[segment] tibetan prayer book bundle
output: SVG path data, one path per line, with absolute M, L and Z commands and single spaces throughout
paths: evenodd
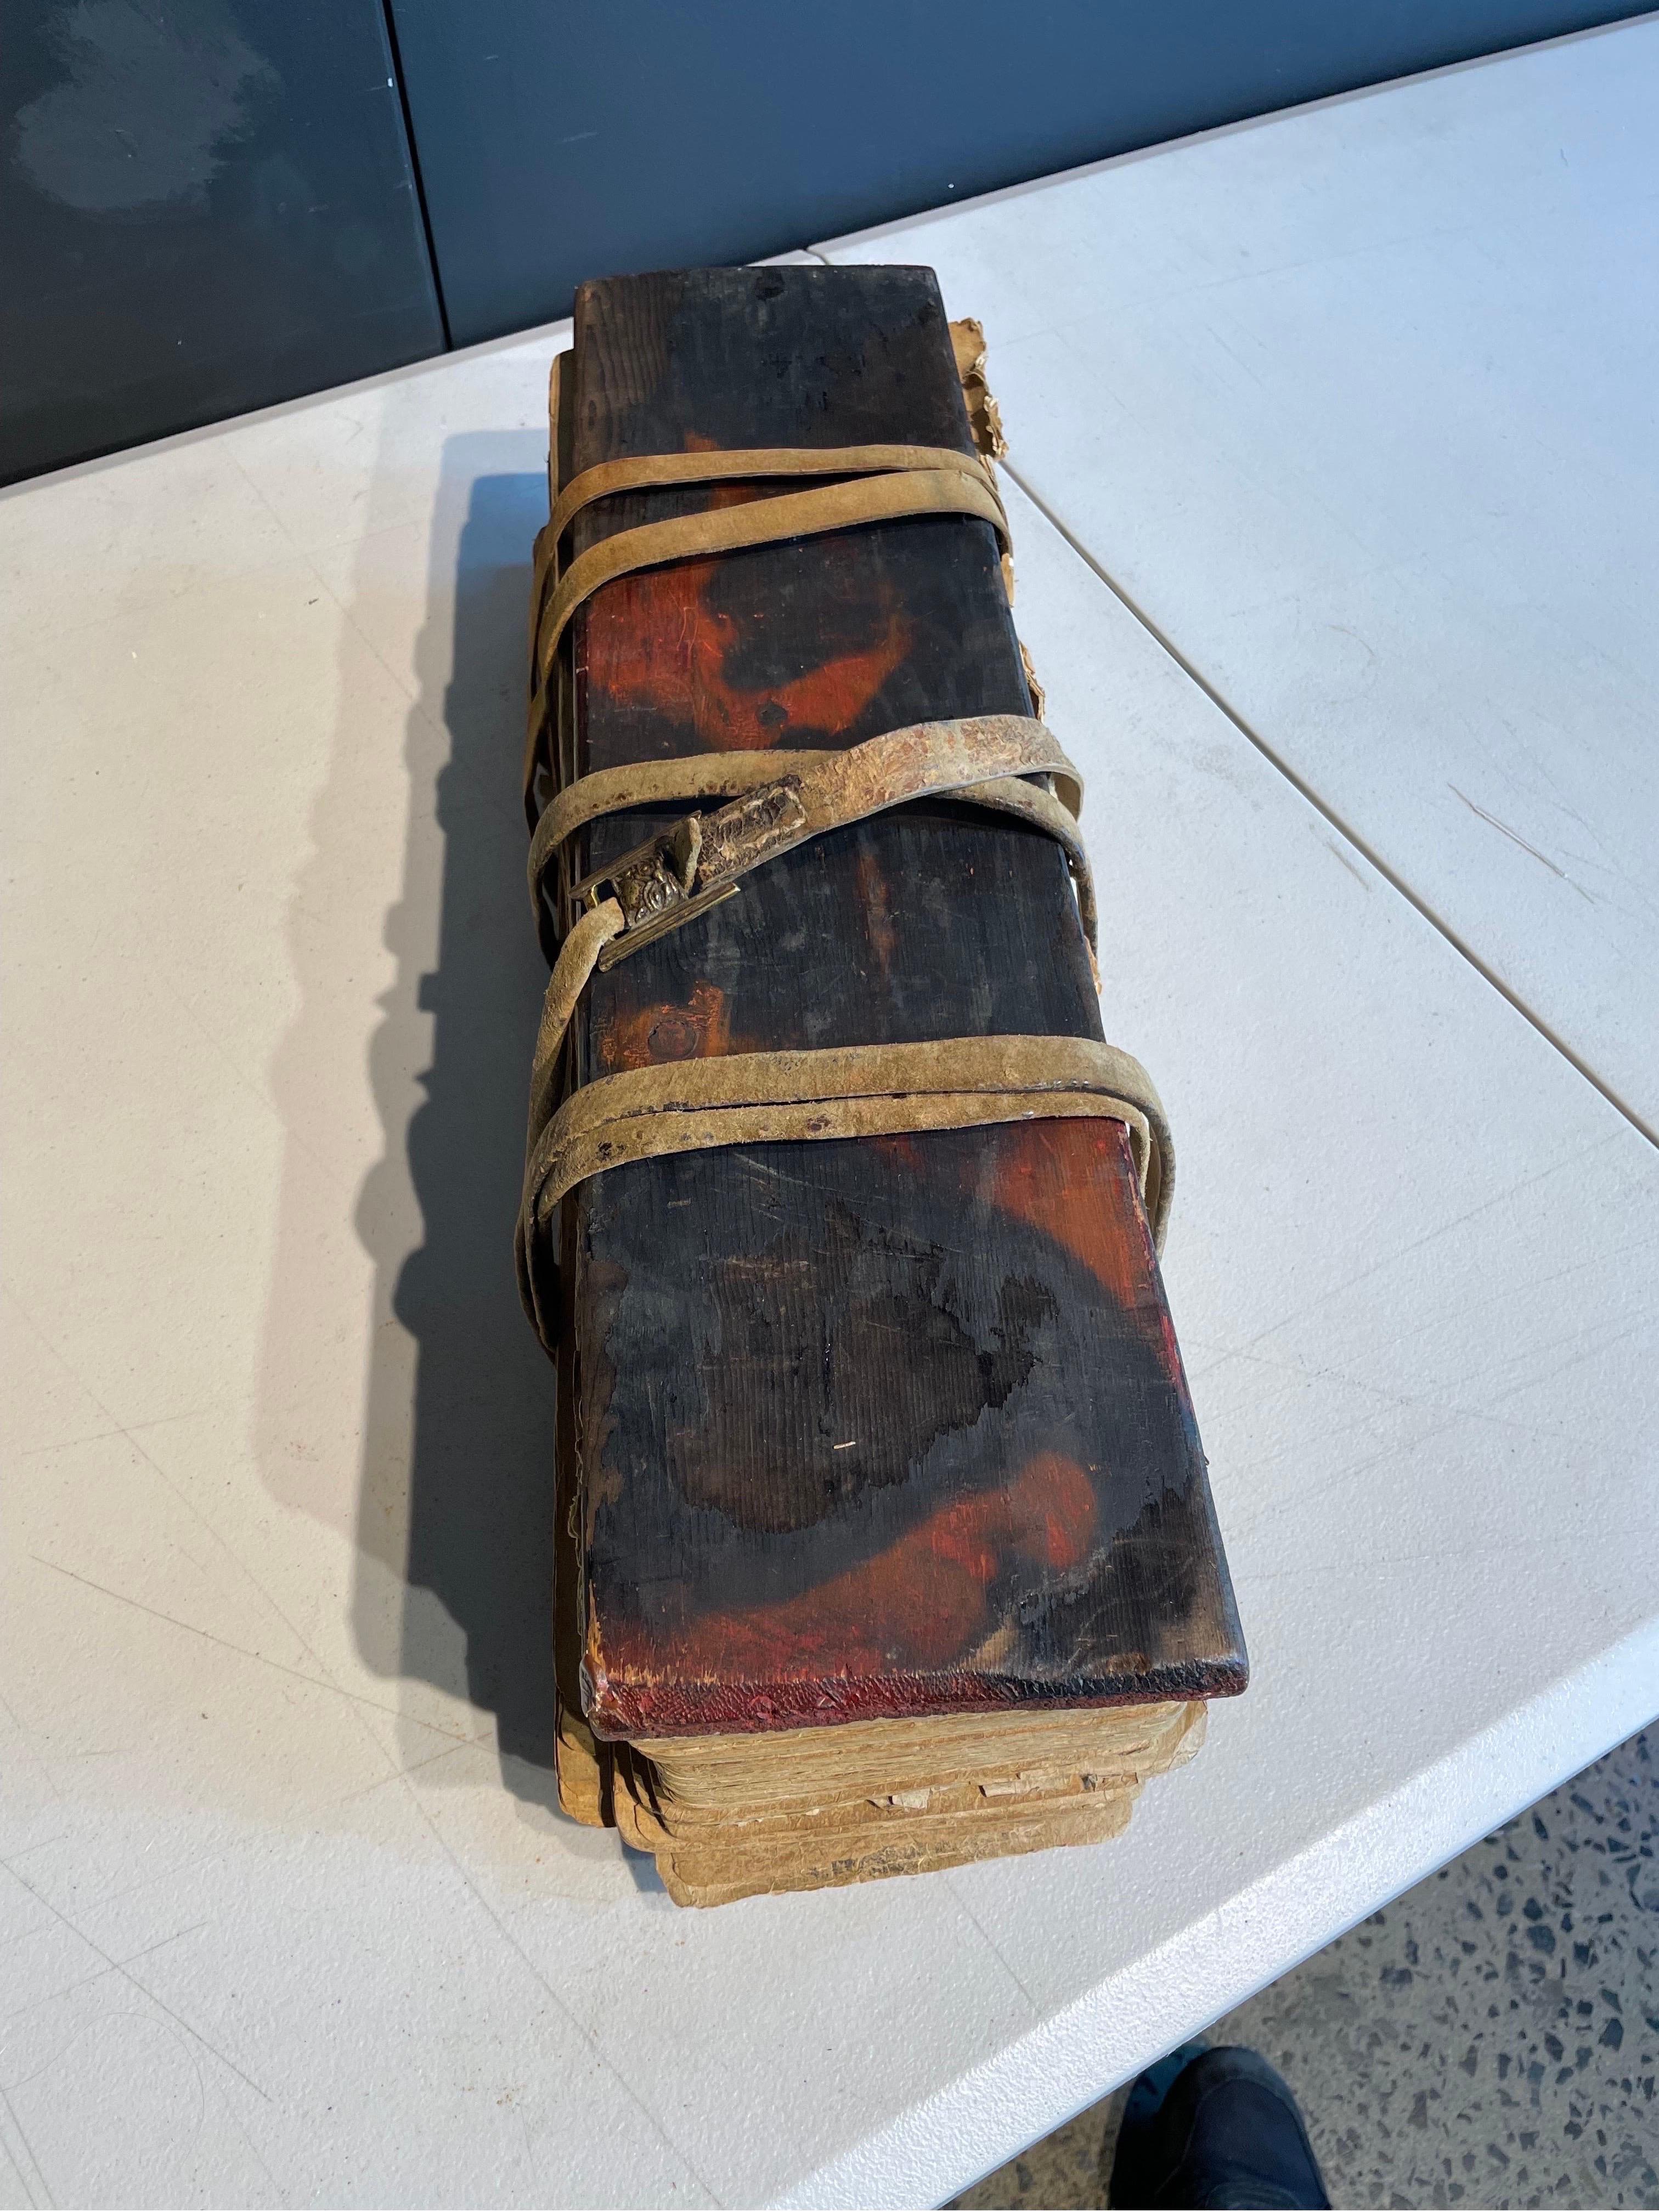
M 1079 775 L 1044 723 L 1012 625 L 1007 525 L 992 461 L 1000 437 L 975 325 L 948 325 L 931 270 L 797 268 L 668 273 L 588 284 L 577 295 L 574 349 L 554 364 L 550 520 L 537 546 L 526 787 L 536 922 L 554 965 L 533 1072 L 519 1268 L 526 1306 L 560 1371 L 556 1656 L 561 1802 L 654 1855 L 672 1894 L 688 1904 L 825 1885 L 1116 1834 L 1141 1784 L 1197 1749 L 1207 1698 L 1243 1688 L 1246 1660 L 1155 1251 L 1172 1190 L 1169 1129 L 1146 1071 L 1103 1040 Z

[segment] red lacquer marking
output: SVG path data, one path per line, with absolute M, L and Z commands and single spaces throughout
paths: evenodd
M 599 1058 L 605 1073 L 678 1060 L 724 1056 L 731 1051 L 729 1013 L 726 994 L 705 979 L 696 985 L 686 1005 L 659 1003 L 601 1024 L 598 1041 Z
M 893 1669 L 935 1670 L 961 1663 L 990 1630 L 987 1593 L 1017 1559 L 1048 1573 L 1062 1574 L 1082 1565 L 1093 1546 L 1097 1524 L 1096 1492 L 1083 1468 L 1059 1454 L 1046 1451 L 1034 1457 L 1007 1487 L 964 1498 L 943 1508 L 875 1558 L 785 1602 L 711 1613 L 661 1638 L 633 1628 L 606 1636 L 604 1659 L 612 1677 L 641 1674 L 751 1682 L 828 1680 Z
M 769 749 L 793 732 L 839 733 L 857 720 L 911 649 L 911 629 L 890 587 L 883 585 L 874 611 L 881 635 L 866 647 L 833 658 L 785 683 L 750 688 L 735 684 L 726 675 L 728 659 L 746 641 L 736 618 L 708 603 L 723 556 L 634 572 L 612 582 L 590 608 L 586 628 L 586 680 L 622 706 L 657 710 L 679 722 L 690 716 L 702 746 L 709 750 Z M 709 497 L 710 508 L 739 505 L 762 495 L 752 485 L 715 486 Z M 707 450 L 707 442 L 692 437 L 689 450 Z
M 977 1162 L 981 1194 L 1005 1212 L 1041 1231 L 1080 1260 L 1121 1304 L 1133 1310 L 1152 1299 L 1149 1241 L 1123 1125 L 1106 1120 L 1051 1120 L 1011 1124 L 991 1132 Z

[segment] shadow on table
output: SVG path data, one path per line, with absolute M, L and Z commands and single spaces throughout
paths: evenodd
M 353 1546 L 349 1619 L 358 1659 L 388 1692 L 345 1695 L 396 1714 L 398 1765 L 436 1788 L 478 1773 L 467 1748 L 495 1736 L 504 1789 L 561 1822 L 567 1857 L 610 1859 L 618 1848 L 558 1813 L 553 1771 L 552 1550 L 555 1489 L 555 1373 L 520 1307 L 513 1261 L 531 1058 L 546 977 L 525 888 L 527 836 L 520 795 L 532 552 L 547 510 L 544 434 L 526 429 L 458 433 L 447 439 L 431 515 L 410 513 L 409 424 L 388 413 L 357 529 L 337 675 L 336 730 L 289 908 L 288 947 L 300 1005 L 270 1070 L 271 1100 L 289 1132 L 264 1346 L 255 1455 L 282 1516 L 307 1515 Z M 374 1024 L 367 1056 L 380 1158 L 354 1187 L 363 1139 L 356 1071 L 367 1010 Z M 336 1601 L 324 1550 L 307 1610 L 325 1615 Z M 398 757 L 395 691 L 414 677 Z M 653 1863 L 626 1860 L 637 1887 L 659 1888 Z
M 495 1714 L 505 1782 L 521 1798 L 552 1804 L 551 1599 L 555 1376 L 519 1305 L 511 1249 L 522 1164 L 527 1076 L 546 971 L 533 934 L 524 884 L 526 836 L 520 795 L 531 549 L 548 501 L 543 472 L 477 473 L 480 459 L 526 441 L 479 434 L 447 444 L 426 623 L 416 652 L 421 692 L 410 720 L 410 811 L 404 896 L 386 925 L 398 970 L 370 1051 L 371 1076 L 386 1133 L 386 1155 L 363 1187 L 356 1221 L 378 1270 L 357 1534 L 361 1562 L 353 1615 L 360 1647 L 377 1672 L 422 1681 Z

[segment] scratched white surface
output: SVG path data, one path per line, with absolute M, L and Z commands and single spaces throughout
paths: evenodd
M 549 1378 L 514 1303 L 507 1247 L 534 990 L 514 770 L 526 553 L 539 506 L 545 334 L 0 497 L 6 641 L 5 1452 L 0 1675 L 0 2200 L 100 2203 L 912 2203 L 939 2199 L 1227 2007 L 1659 1710 L 1659 1565 L 1653 1395 L 1659 1183 L 1653 1150 L 1265 761 L 1016 491 L 1021 624 L 1051 691 L 1051 718 L 1092 777 L 1089 823 L 1104 895 L 1108 1032 L 1147 1059 L 1172 1109 L 1182 1167 L 1168 1270 L 1256 1674 L 1194 1765 L 1151 1790 L 1121 1844 L 856 1890 L 681 1914 L 610 1838 L 563 1823 L 533 1757 L 540 1627 L 522 1556 L 542 1521 L 552 1441 Z
M 1232 708 L 1641 1120 L 1659 1127 L 1659 19 L 1652 18 L 1115 163 L 824 249 L 832 258 L 931 262 L 953 307 L 984 319 L 1020 477 Z

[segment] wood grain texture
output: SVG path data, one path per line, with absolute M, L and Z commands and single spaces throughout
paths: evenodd
M 1039 1121 L 903 1139 L 760 1146 L 645 1162 L 592 1178 L 566 1206 L 569 1438 L 562 1510 L 579 1512 L 578 1559 L 560 1603 L 580 1607 L 581 1680 L 561 1685 L 600 1739 L 790 1727 L 860 1717 L 1207 1696 L 1243 1687 L 1244 1660 L 1188 1397 L 1123 1131 L 1117 1123 Z M 572 1037 L 577 1078 L 708 1054 L 1015 1032 L 1099 1036 L 1101 1021 L 1063 857 L 1041 834 L 949 804 L 915 805 L 817 840 L 749 878 L 738 896 L 593 980 Z M 902 521 L 638 574 L 607 586 L 576 618 L 558 721 L 562 774 L 695 751 L 853 743 L 909 720 L 1030 709 L 992 530 L 972 519 Z M 663 449 L 907 440 L 972 450 L 942 307 L 927 270 L 689 272 L 585 287 L 564 383 L 565 471 Z M 762 488 L 627 495 L 586 510 L 571 534 L 575 552 L 611 531 Z M 599 824 L 572 858 L 579 871 L 613 858 L 668 817 L 644 811 Z

